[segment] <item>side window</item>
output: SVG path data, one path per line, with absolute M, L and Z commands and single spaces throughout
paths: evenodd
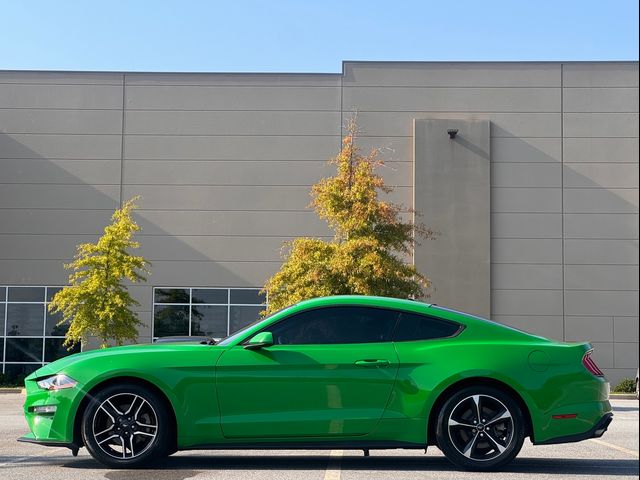
M 398 311 L 363 307 L 331 307 L 315 309 L 296 314 L 268 328 L 273 334 L 275 344 L 285 345 L 308 344 L 337 344 L 390 342 L 392 332 L 397 321 Z
M 461 326 L 456 323 L 427 316 L 404 312 L 400 312 L 398 325 L 395 331 L 394 337 L 394 341 L 410 341 L 443 338 L 452 336 L 460 330 Z

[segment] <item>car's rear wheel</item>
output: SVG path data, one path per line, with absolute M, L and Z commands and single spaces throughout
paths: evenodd
M 133 383 L 109 386 L 93 395 L 82 419 L 82 437 L 89 453 L 98 461 L 110 467 L 121 468 L 133 468 L 145 465 L 151 461 L 166 456 L 170 447 L 169 436 L 171 431 L 169 417 L 164 404 L 153 391 Z
M 483 386 L 463 388 L 451 396 L 444 404 L 439 413 L 436 434 L 438 446 L 452 463 L 465 469 L 474 470 L 494 470 L 513 460 L 519 452 L 523 444 L 525 433 L 524 417 L 518 405 L 508 394 L 496 388 Z

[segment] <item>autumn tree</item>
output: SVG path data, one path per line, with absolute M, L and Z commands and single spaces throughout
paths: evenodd
M 133 255 L 130 250 L 139 248 L 139 243 L 133 240 L 133 234 L 141 229 L 132 218 L 132 212 L 136 207 L 135 201 L 140 197 L 133 197 L 113 213 L 111 224 L 105 227 L 103 234 L 96 243 L 79 244 L 73 262 L 64 265 L 65 269 L 72 270 L 68 280 L 69 285 L 56 293 L 48 307 L 51 313 L 61 312 L 63 317 L 59 324 L 69 324 L 64 345 L 70 347 L 91 337 L 97 337 L 101 342 L 101 348 L 106 348 L 111 340 L 119 345 L 128 340 L 136 341 L 137 335 L 137 327 L 142 325 L 132 307 L 140 304 L 131 297 L 124 282 L 129 281 L 134 283 L 146 280 L 143 274 L 148 273 L 149 262 L 140 256 Z
M 379 197 L 393 191 L 376 171 L 383 163 L 378 157 L 378 150 L 373 150 L 366 156 L 361 154 L 356 144 L 357 128 L 353 119 L 342 144 L 342 150 L 329 163 L 336 166 L 337 171 L 334 176 L 321 180 L 311 188 L 311 205 L 320 218 L 324 219 L 335 233 L 331 241 L 316 238 L 302 237 L 283 244 L 283 264 L 280 270 L 267 281 L 262 290 L 268 294 L 268 313 L 309 298 L 331 295 L 375 295 L 402 298 L 427 297 L 430 280 L 405 260 L 411 255 L 417 237 L 433 239 L 435 233 L 420 223 L 403 219 L 402 213 L 411 211 Z

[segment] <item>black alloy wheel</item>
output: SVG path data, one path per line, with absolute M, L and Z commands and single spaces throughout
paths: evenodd
M 492 387 L 466 387 L 452 395 L 445 403 L 439 413 L 436 434 L 438 445 L 448 459 L 457 466 L 470 470 L 494 470 L 512 461 L 520 451 L 525 437 L 525 428 L 523 415 L 517 403 L 507 393 Z
M 169 454 L 169 444 L 170 424 L 165 405 L 154 392 L 135 384 L 109 386 L 94 395 L 83 415 L 81 431 L 84 443 L 91 455 L 100 462 L 110 467 L 121 468 L 136 468 Z

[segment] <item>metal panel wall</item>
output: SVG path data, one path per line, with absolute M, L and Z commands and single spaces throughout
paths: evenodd
M 563 199 L 564 241 L 563 246 L 565 334 L 568 340 L 589 338 L 594 343 L 597 352 L 607 352 L 598 360 L 612 378 L 632 375 L 638 363 L 638 88 L 638 63 L 596 64 L 578 63 L 563 65 Z
M 356 109 L 366 144 L 381 146 L 384 159 L 411 159 L 413 151 L 412 122 L 414 118 L 474 120 L 490 122 L 491 180 L 491 315 L 501 321 L 547 336 L 562 338 L 563 325 L 562 288 L 562 229 L 562 158 L 561 65 L 556 63 L 398 63 L 348 62 L 344 67 L 343 110 Z M 437 239 L 427 244 L 429 249 L 448 248 L 444 241 Z M 540 261 L 540 251 L 558 262 L 550 268 L 548 260 Z M 430 226 L 439 219 L 426 215 L 421 219 Z M 498 249 L 508 249 L 509 255 L 496 254 Z M 538 311 L 531 307 L 538 303 L 546 305 Z M 522 311 L 514 311 L 513 305 L 522 305 Z M 527 253 L 532 249 L 539 253 L 536 257 Z M 424 245 L 416 250 L 416 258 L 420 255 Z M 416 156 L 415 168 L 420 169 Z M 431 275 L 426 265 L 424 273 Z M 416 193 L 420 185 L 415 181 Z
M 144 254 L 154 261 L 152 285 L 259 287 L 280 265 L 280 247 L 284 241 L 311 231 L 326 235 L 327 231 L 322 222 L 314 221 L 307 208 L 309 186 L 326 174 L 325 161 L 336 152 L 340 139 L 340 77 L 333 75 L 158 75 L 132 74 L 126 76 L 125 105 L 123 196 L 143 195 L 138 217 L 144 230 L 141 236 Z M 301 216 L 301 222 L 290 221 Z
M 419 271 L 427 272 L 434 285 L 431 301 L 486 317 L 490 317 L 491 285 L 490 256 L 490 146 L 488 121 L 438 120 L 420 119 L 414 121 L 414 205 L 416 210 L 426 218 L 431 228 L 438 232 L 437 241 L 426 241 L 414 251 L 414 262 Z M 451 129 L 458 131 L 456 137 L 451 139 L 447 132 Z

